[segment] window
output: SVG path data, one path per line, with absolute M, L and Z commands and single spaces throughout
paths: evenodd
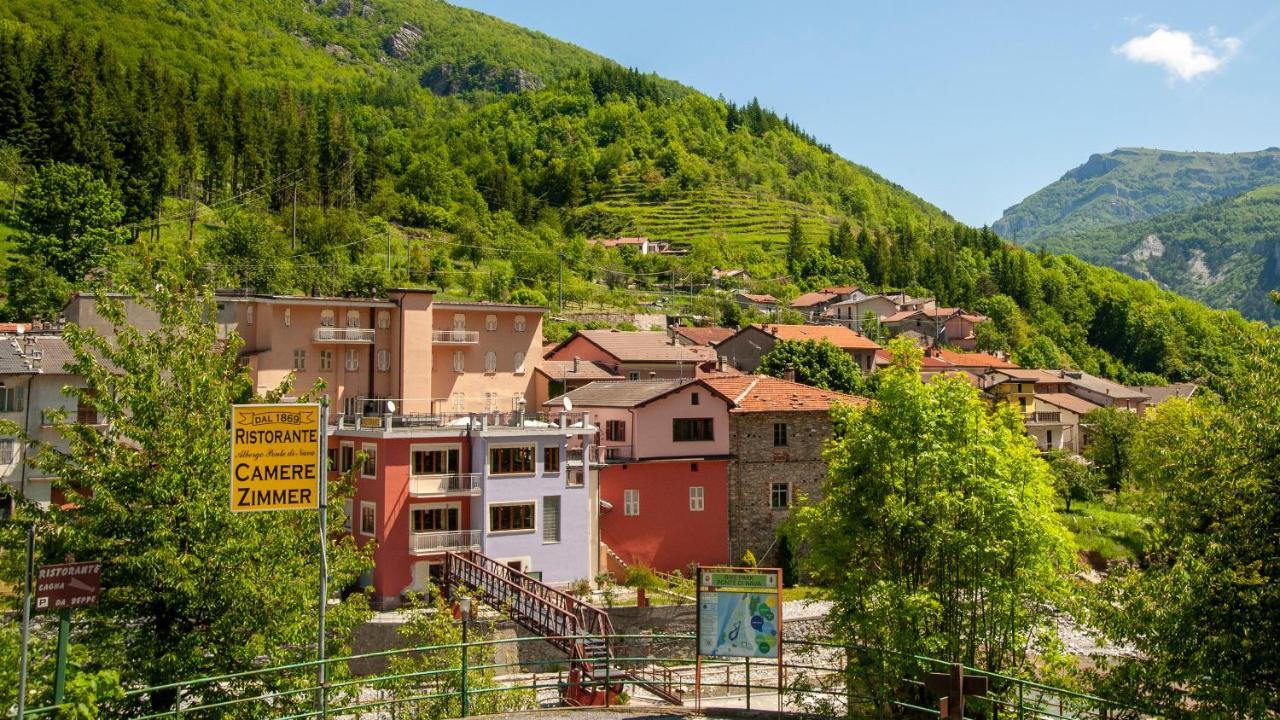
M 771 483 L 770 507 L 777 510 L 782 509 L 786 509 L 790 507 L 791 493 L 791 487 L 789 482 Z
M 560 522 L 561 496 L 543 496 L 542 518 L 543 522 L 542 533 L 542 543 L 557 543 L 561 541 Z
M 83 425 L 94 425 L 98 424 L 98 416 L 97 409 L 92 403 L 92 399 L 88 397 L 77 398 L 76 423 Z
M 524 372 L 525 352 L 518 351 L 514 353 L 513 360 L 513 371 L 517 374 L 521 374 Z
M 337 471 L 339 467 L 338 462 L 338 448 L 334 447 L 330 447 L 326 449 L 326 472 L 330 472 Z
M 549 446 L 544 448 L 544 460 L 543 473 L 548 474 L 559 473 L 560 469 L 560 447 L 556 446 Z
M 332 369 L 332 351 L 328 350 L 320 350 L 320 370 L 327 371 Z
M 703 511 L 705 507 L 705 502 L 704 487 L 700 486 L 691 486 L 689 489 L 689 510 L 697 512 Z
M 456 505 L 431 505 L 429 506 L 416 506 L 411 508 L 411 532 L 415 533 L 456 531 L 460 529 L 460 508 Z
M 255 316 L 255 306 L 251 304 L 246 306 L 246 323 L 251 325 L 254 324 Z
M 608 420 L 605 425 L 606 433 L 606 440 L 611 441 L 626 441 L 626 422 L 621 420 Z
M 465 395 L 462 393 L 452 393 L 450 399 L 454 412 L 462 413 L 465 407 Z
M 453 315 L 453 330 L 466 330 L 466 318 L 464 313 L 457 313 Z
M 535 472 L 534 455 L 534 446 L 497 447 L 490 448 L 489 455 L 490 474 L 531 474 Z
M 489 532 L 506 532 L 531 531 L 535 529 L 534 512 L 534 502 L 495 505 L 489 505 Z
M 453 474 L 458 472 L 460 451 L 457 447 L 437 450 L 412 450 L 411 459 L 412 474 L 419 475 Z
M 710 441 L 714 439 L 713 422 L 712 418 L 677 418 L 673 421 L 673 430 L 672 439 L 676 442 L 687 442 Z
M 485 317 L 484 325 L 486 331 L 497 331 L 497 320 L 496 315 L 490 314 Z
M 353 512 L 353 503 L 351 499 L 346 499 L 342 501 L 342 507 L 344 519 L 343 522 L 343 529 L 349 532 L 352 530 L 353 524 L 353 520 L 352 516 Z
M 306 350 L 301 348 L 296 348 L 293 352 L 293 369 L 296 371 L 305 371 L 306 357 Z
M 377 370 L 381 372 L 386 372 L 389 370 L 390 360 L 389 350 L 385 349 L 379 349 L 377 352 Z
M 367 458 L 361 468 L 361 476 L 366 477 L 376 477 L 377 471 L 377 446 L 365 443 L 362 447 L 363 452 L 366 454 Z
M 355 371 L 359 369 L 358 349 L 351 348 L 346 350 L 345 355 L 345 368 L 349 371 Z
M 1046 446 L 1051 448 L 1053 445 L 1053 430 L 1046 430 Z
M 291 326 L 291 308 L 286 308 L 283 313 L 283 323 L 285 327 Z
M 524 315 L 515 315 L 513 319 L 513 325 L 515 332 L 526 332 L 526 320 Z
M 487 351 L 484 357 L 484 367 L 486 373 L 495 373 L 497 369 L 497 355 L 495 351 Z
M 494 392 L 486 392 L 484 395 L 484 406 L 485 412 L 493 412 L 497 410 L 497 401 L 498 393 Z
M 14 452 L 15 442 L 13 438 L 4 438 L 0 440 L 0 463 L 7 464 L 12 462 L 14 458 Z
M 358 310 L 349 310 L 346 314 L 346 324 L 348 328 L 356 328 L 360 327 L 360 314 Z
M 359 528 L 362 535 L 372 536 L 376 534 L 376 502 L 360 502 L 360 509 Z
M 640 503 L 639 491 L 635 489 L 625 489 L 623 496 L 623 511 L 625 516 L 638 516 L 640 508 L 639 501 Z
M 23 410 L 23 389 L 16 387 L 8 387 L 0 386 L 0 412 L 15 412 Z
M 776 447 L 784 447 L 788 445 L 788 427 L 786 423 L 774 423 L 773 428 L 773 445 Z
M 628 374 L 628 380 L 640 380 L 640 373 L 637 371 L 630 371 Z
M 698 392 L 692 392 L 691 395 L 691 405 L 695 406 L 700 404 L 700 397 Z
M 340 447 L 340 453 L 338 470 L 343 473 L 348 472 L 354 464 L 354 445 L 351 443 L 342 443 Z
M 390 315 L 388 310 L 379 310 L 377 314 L 377 327 L 380 329 L 388 329 L 390 324 Z
M 463 351 L 455 350 L 453 356 L 453 361 L 452 366 L 454 371 L 458 373 L 463 373 L 465 368 L 465 357 Z
M 331 327 L 335 326 L 335 312 L 331 309 L 324 309 L 321 313 L 321 325 L 325 327 Z

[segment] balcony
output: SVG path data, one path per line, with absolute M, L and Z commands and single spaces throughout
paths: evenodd
M 375 330 L 371 328 L 358 328 L 318 327 L 314 330 L 313 341 L 317 343 L 362 344 L 373 344 L 375 337 Z
M 410 553 L 420 555 L 448 551 L 473 549 L 479 547 L 480 532 L 475 530 L 410 533 Z
M 474 473 L 460 474 L 453 474 L 436 474 L 410 475 L 410 496 L 418 497 L 457 494 L 473 494 L 479 490 L 479 474 Z
M 636 459 L 632 445 L 591 445 L 588 450 L 587 457 L 593 465 L 629 462 Z M 571 463 L 582 463 L 584 454 L 583 448 L 569 448 L 567 452 L 567 460 Z
M 1061 413 L 1056 411 L 1052 412 L 1038 411 L 1034 412 L 1026 413 L 1024 420 L 1027 425 L 1058 425 L 1063 424 L 1061 418 Z
M 471 345 L 478 344 L 479 338 L 479 331 L 458 330 L 436 330 L 432 332 L 432 344 L 451 345 Z

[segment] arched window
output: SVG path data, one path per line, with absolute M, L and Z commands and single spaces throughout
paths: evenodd
M 389 350 L 385 349 L 379 349 L 377 352 L 377 371 L 385 372 L 389 370 L 390 361 Z
M 485 329 L 488 331 L 497 331 L 497 320 L 496 315 L 489 314 L 485 318 Z
M 251 304 L 246 306 L 246 318 L 247 324 L 254 324 L 255 318 L 255 306 Z
M 456 313 L 453 317 L 453 330 L 466 330 L 466 316 L 462 313 Z
M 356 328 L 360 327 L 360 314 L 358 310 L 349 310 L 346 315 L 346 323 L 348 328 Z
M 517 332 L 526 332 L 526 320 L 524 315 L 516 315 L 513 319 L 514 330 Z
M 488 351 L 485 355 L 484 361 L 485 373 L 495 373 L 497 369 L 497 354 L 493 351 Z
M 390 316 L 388 310 L 379 310 L 377 316 L 377 324 L 378 328 L 383 329 L 389 328 L 390 322 Z
M 465 357 L 463 351 L 459 350 L 454 352 L 453 357 L 453 370 L 458 373 L 464 372 L 465 368 Z
M 335 312 L 331 309 L 323 309 L 321 315 L 321 325 L 325 327 L 335 327 Z
M 285 308 L 283 315 L 283 323 L 285 327 L 289 327 L 291 324 L 291 308 Z

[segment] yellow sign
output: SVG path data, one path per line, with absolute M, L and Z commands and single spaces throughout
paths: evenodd
M 320 448 L 319 404 L 257 404 L 259 405 L 233 405 L 231 431 L 231 511 L 238 512 L 318 508 Z

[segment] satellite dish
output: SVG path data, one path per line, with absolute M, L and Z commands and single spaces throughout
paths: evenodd
M 394 414 L 396 410 L 396 406 L 394 401 L 388 400 L 386 403 L 386 410 L 388 414 Z
M 16 329 L 16 333 L 18 336 L 22 336 L 26 330 L 22 324 L 17 324 Z
M 572 407 L 573 405 L 571 400 L 567 395 L 563 397 L 563 407 L 565 412 L 569 412 L 572 411 Z

